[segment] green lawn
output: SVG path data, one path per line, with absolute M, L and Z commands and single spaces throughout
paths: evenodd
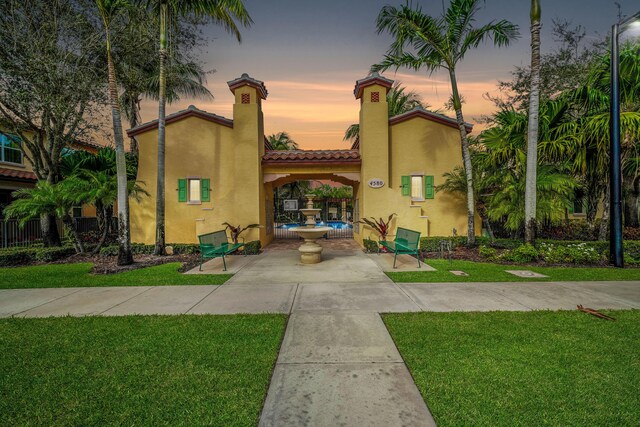
M 178 316 L 151 316 L 26 319 L 0 319 L 0 418 L 2 426 L 17 425 L 175 425 L 256 426 L 286 324 L 285 315 Z
M 604 321 L 580 312 L 539 312 L 443 313 L 389 314 L 382 316 L 388 328 L 439 426 L 536 426 L 541 425 L 564 426 L 637 426 L 640 418 L 640 311 L 606 311 L 618 321 Z
M 91 274 L 92 264 L 88 263 L 79 263 L 75 264 L 56 264 L 11 268 L 0 268 L 0 289 L 23 288 L 84 287 L 119 286 L 199 285 L 208 285 L 221 284 L 227 281 L 232 275 L 228 274 L 204 275 L 186 275 L 178 272 L 181 263 L 171 263 L 109 275 L 99 275 Z
M 602 267 L 540 267 L 496 264 L 457 260 L 451 262 L 441 259 L 427 259 L 426 263 L 438 271 L 402 272 L 390 272 L 386 274 L 395 282 L 480 282 L 529 281 L 580 281 L 603 280 L 640 280 L 640 268 L 629 268 L 621 269 Z M 520 278 L 505 272 L 505 270 L 528 270 L 544 274 L 550 277 L 540 279 Z M 449 270 L 461 270 L 469 274 L 469 276 L 454 276 Z

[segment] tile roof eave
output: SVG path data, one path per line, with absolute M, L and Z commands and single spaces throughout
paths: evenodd
M 33 172 L 4 168 L 0 168 L 0 179 L 8 180 L 12 181 L 33 182 L 37 182 L 37 176 Z
M 262 159 L 262 166 L 282 166 L 301 165 L 314 166 L 312 165 L 322 166 L 333 165 L 331 166 L 340 165 L 361 165 L 361 159 L 325 159 L 327 160 L 307 159 L 300 160 L 296 159 Z
M 453 128 L 458 129 L 457 120 L 446 116 L 428 111 L 420 108 L 414 109 L 396 116 L 389 118 L 389 125 L 394 125 L 417 117 L 422 118 L 442 124 Z M 473 129 L 473 125 L 465 122 L 465 129 L 470 133 Z
M 196 117 L 228 127 L 233 128 L 233 120 L 190 106 L 189 108 L 176 112 L 165 117 L 165 124 L 169 124 L 190 117 Z M 158 119 L 156 119 L 151 121 L 130 129 L 126 131 L 129 137 L 135 136 L 158 127 Z

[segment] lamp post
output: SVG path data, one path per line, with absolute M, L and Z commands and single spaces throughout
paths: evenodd
M 610 261 L 616 267 L 624 268 L 623 249 L 622 206 L 621 148 L 620 137 L 620 102 L 619 67 L 619 35 L 633 25 L 640 26 L 640 12 L 612 26 L 611 51 L 611 83 L 610 106 L 610 218 Z

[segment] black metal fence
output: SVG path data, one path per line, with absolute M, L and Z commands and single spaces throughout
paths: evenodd
M 333 228 L 324 237 L 328 239 L 349 239 L 353 238 L 353 199 L 314 199 L 314 208 L 321 209 L 316 218 L 316 224 L 320 226 L 328 226 Z M 273 232 L 276 239 L 299 239 L 298 235 L 289 229 L 303 224 L 307 220 L 299 211 L 299 209 L 306 207 L 306 198 L 290 199 L 279 198 L 274 200 L 273 218 L 274 218 Z
M 0 248 L 19 247 L 27 247 L 42 244 L 42 232 L 39 219 L 34 219 L 29 221 L 21 228 L 18 220 L 12 219 L 0 219 Z M 93 217 L 79 217 L 74 219 L 75 225 L 79 233 L 97 232 L 99 229 L 97 218 Z M 64 228 L 62 222 L 58 220 L 56 224 L 60 235 L 63 236 Z M 117 218 L 112 218 L 111 230 L 117 230 Z

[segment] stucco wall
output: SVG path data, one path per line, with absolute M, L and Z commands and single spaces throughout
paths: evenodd
M 223 229 L 222 222 L 233 220 L 229 212 L 234 205 L 234 191 L 243 191 L 236 187 L 234 177 L 234 163 L 230 160 L 232 156 L 232 141 L 233 129 L 195 117 L 189 117 L 166 126 L 166 184 L 165 188 L 166 212 L 166 243 L 196 243 L 198 234 Z M 131 200 L 132 241 L 150 244 L 155 242 L 155 214 L 157 167 L 157 128 L 137 136 L 139 144 L 139 160 L 138 179 L 144 183 L 143 188 L 150 193 L 150 197 L 144 197 L 140 203 Z M 190 204 L 186 202 L 178 202 L 178 178 L 210 178 L 210 201 L 199 204 Z
M 458 129 L 446 125 L 418 117 L 389 126 L 386 116 L 386 103 L 380 102 L 374 106 L 369 103 L 371 91 L 384 91 L 382 86 L 374 85 L 364 89 L 361 113 L 361 134 L 360 149 L 362 160 L 362 175 L 360 191 L 355 195 L 359 199 L 360 211 L 360 218 L 365 217 L 387 218 L 392 212 L 397 214 L 392 223 L 393 231 L 399 226 L 420 231 L 422 236 L 450 236 L 454 227 L 458 235 L 466 235 L 467 227 L 466 204 L 464 198 L 441 192 L 436 193 L 433 199 L 427 199 L 423 201 L 412 201 L 411 196 L 402 196 L 401 177 L 415 174 L 433 176 L 435 186 L 442 184 L 444 179 L 442 175 L 461 163 L 461 153 Z M 378 234 L 367 226 L 360 225 L 359 232 L 354 236 L 360 243 L 364 237 L 378 240 Z M 375 189 L 368 186 L 368 180 L 379 177 L 385 181 L 385 186 Z M 382 156 L 388 153 L 388 164 Z M 477 221 L 476 234 L 481 229 Z

